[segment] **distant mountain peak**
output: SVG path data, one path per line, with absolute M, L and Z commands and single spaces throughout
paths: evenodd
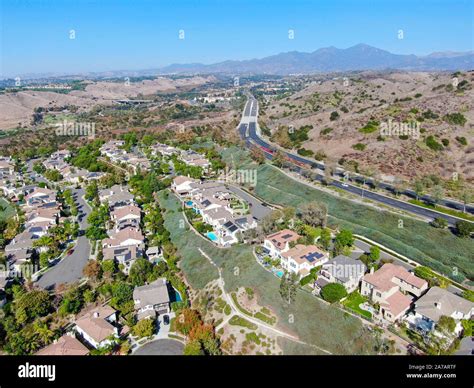
M 411 54 L 410 55 L 394 54 L 387 51 L 361 42 L 345 49 L 341 49 L 331 46 L 318 49 L 311 53 L 293 51 L 276 54 L 268 57 L 240 61 L 230 60 L 209 65 L 197 64 L 176 64 L 160 69 L 164 73 L 187 73 L 185 72 L 248 74 L 267 74 L 284 75 L 298 73 L 307 73 L 345 71 L 394 69 L 418 71 L 429 70 L 465 70 L 474 68 L 473 52 L 459 53 L 455 52 L 437 53 L 422 57 Z

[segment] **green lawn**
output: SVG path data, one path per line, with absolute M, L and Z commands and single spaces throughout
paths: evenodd
M 370 319 L 371 317 L 372 319 L 372 314 L 369 312 L 360 308 L 359 305 L 367 301 L 368 300 L 359 293 L 360 292 L 355 291 L 348 295 L 348 297 L 343 301 L 343 305 L 347 308 L 358 314 Z
M 379 210 L 338 197 L 295 181 L 284 174 L 279 170 L 268 164 L 258 166 L 257 183 L 254 193 L 258 196 L 269 203 L 297 207 L 309 201 L 318 201 L 326 204 L 329 212 L 329 226 L 334 227 L 345 228 L 380 243 L 397 252 L 460 282 L 465 278 L 474 279 L 474 262 L 471 257 L 474 250 L 474 239 L 456 237 L 448 230 L 436 229 L 425 222 Z M 250 158 L 248 152 L 236 147 L 232 147 L 222 152 L 222 157 L 227 164 L 233 162 L 236 168 L 257 168 Z M 398 228 L 399 220 L 403 220 L 403 228 Z M 457 271 L 452 268 L 456 267 Z
M 259 305 L 268 307 L 278 317 L 276 326 L 289 332 L 298 335 L 300 339 L 310 344 L 319 346 L 335 354 L 372 354 L 373 341 L 369 333 L 363 326 L 360 320 L 345 313 L 333 306 L 328 306 L 313 296 L 302 290 L 298 290 L 295 302 L 288 306 L 279 295 L 280 280 L 258 265 L 252 253 L 252 246 L 238 245 L 228 249 L 219 249 L 210 242 L 190 231 L 188 225 L 182 222 L 184 216 L 179 210 L 179 203 L 174 195 L 170 194 L 167 199 L 162 191 L 160 195 L 160 205 L 167 210 L 164 214 L 165 224 L 171 234 L 171 239 L 176 245 L 182 257 L 179 263 L 187 279 L 193 288 L 200 289 L 211 280 L 218 277 L 217 270 L 199 253 L 198 247 L 207 253 L 222 270 L 227 292 L 234 292 L 240 287 L 249 287 L 253 289 Z M 289 345 L 288 349 L 296 349 Z M 286 354 L 292 354 L 290 350 Z
M 5 221 L 7 220 L 15 214 L 15 210 L 13 206 L 6 199 L 2 198 L 0 198 L 0 207 L 5 209 L 0 211 L 0 221 Z

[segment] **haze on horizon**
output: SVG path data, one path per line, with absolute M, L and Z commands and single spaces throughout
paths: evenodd
M 63 2 L 40 0 L 18 0 L 7 2 L 2 0 L 1 59 L 0 75 L 5 78 L 34 73 L 69 73 L 153 69 L 176 63 L 213 63 L 229 60 L 241 60 L 259 58 L 289 51 L 311 52 L 323 47 L 333 46 L 343 48 L 363 43 L 398 54 L 426 55 L 433 52 L 448 51 L 463 52 L 473 50 L 473 6 L 470 0 L 430 0 L 414 3 L 408 0 L 393 1 L 349 0 L 335 2 L 299 0 L 293 1 L 251 1 L 185 0 L 178 2 L 161 2 L 146 0 L 129 1 L 118 0 Z

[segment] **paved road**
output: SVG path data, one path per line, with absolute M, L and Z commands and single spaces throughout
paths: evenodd
M 262 205 L 262 202 L 257 199 L 240 188 L 232 185 L 228 185 L 229 190 L 238 196 L 246 201 L 251 205 L 250 210 L 252 215 L 257 221 L 262 219 L 265 216 L 271 212 L 271 210 L 269 207 Z
M 91 210 L 89 206 L 82 197 L 84 194 L 84 189 L 73 189 L 72 192 L 78 206 L 79 215 L 80 235 L 74 248 L 74 251 L 71 255 L 67 256 L 43 275 L 36 283 L 41 287 L 47 289 L 52 289 L 57 285 L 63 283 L 73 283 L 80 280 L 83 276 L 83 269 L 89 259 L 91 248 L 90 242 L 84 234 L 86 228 L 88 227 L 87 218 Z
M 354 194 L 395 208 L 413 213 L 431 220 L 438 217 L 445 218 L 452 227 L 459 219 L 455 217 L 437 212 L 386 196 L 382 194 L 370 191 L 360 187 L 345 183 L 333 180 L 331 185 L 340 189 Z M 273 146 L 260 138 L 257 129 L 257 114 L 258 108 L 253 107 L 258 104 L 255 99 L 252 99 L 252 107 L 251 112 L 252 116 L 248 118 L 240 124 L 238 129 L 239 133 L 246 142 L 247 147 L 251 147 L 252 143 L 269 150 L 274 150 Z M 300 156 L 285 152 L 287 156 L 298 163 L 302 163 L 311 165 L 313 169 L 324 170 L 325 166 L 322 163 L 311 161 Z M 296 173 L 301 173 L 302 167 L 296 165 L 292 168 Z M 272 160 L 272 154 L 269 152 L 265 152 L 266 159 Z M 322 174 L 315 176 L 315 180 L 320 181 L 324 180 Z M 467 211 L 474 212 L 474 207 L 467 206 Z M 460 208 L 461 203 L 451 207 Z M 384 183 L 384 188 L 391 187 Z M 451 202 L 447 200 L 444 203 L 448 204 Z
M 184 345 L 180 342 L 176 340 L 170 339 L 158 339 L 160 340 L 153 341 L 146 344 L 137 349 L 132 355 L 183 355 Z

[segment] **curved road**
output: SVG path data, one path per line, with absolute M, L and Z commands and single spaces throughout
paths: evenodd
M 353 185 L 333 180 L 330 185 L 340 189 L 401 210 L 407 211 L 432 220 L 439 217 L 446 219 L 452 227 L 455 223 L 462 219 L 441 213 L 403 201 Z M 238 128 L 239 133 L 245 141 L 248 148 L 254 144 L 272 150 L 275 148 L 258 136 L 257 121 L 258 103 L 256 99 L 250 97 L 244 109 L 244 114 L 241 122 Z M 317 162 L 283 151 L 289 158 L 297 162 L 308 164 L 313 168 L 324 170 L 324 164 Z M 449 207 L 462 210 L 462 205 L 454 201 L 444 200 L 440 202 Z M 380 187 L 392 191 L 394 190 L 389 184 L 381 184 Z M 300 174 L 302 168 L 296 165 L 292 169 Z M 471 213 L 474 213 L 474 206 L 467 206 L 466 210 Z M 265 151 L 265 157 L 270 160 L 272 159 L 272 154 Z M 318 181 L 323 181 L 323 175 L 317 175 L 315 179 Z M 404 194 L 414 196 L 414 192 L 407 190 Z M 423 199 L 430 199 L 426 195 Z M 337 174 L 342 176 L 342 171 Z M 360 180 L 363 178 L 356 178 Z
M 73 196 L 78 207 L 79 215 L 80 234 L 74 247 L 74 250 L 72 254 L 64 257 L 61 261 L 50 269 L 42 276 L 37 280 L 36 284 L 41 287 L 49 290 L 54 288 L 56 285 L 64 283 L 73 283 L 83 278 L 83 269 L 87 262 L 90 256 L 91 248 L 90 242 L 85 235 L 85 230 L 88 226 L 87 219 L 91 209 L 83 198 L 84 193 L 84 189 L 72 189 Z
M 184 345 L 180 342 L 176 340 L 170 339 L 159 339 L 145 344 L 136 350 L 132 355 L 183 355 Z

